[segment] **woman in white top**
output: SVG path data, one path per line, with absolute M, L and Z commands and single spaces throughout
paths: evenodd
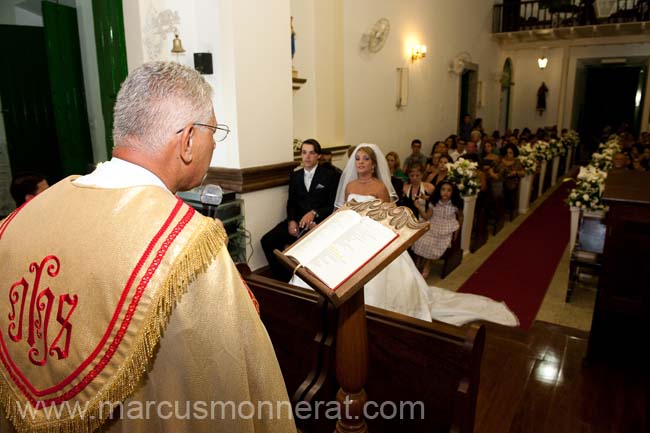
M 410 257 L 405 251 L 366 284 L 364 290 L 366 304 L 403 314 L 423 320 L 430 321 L 434 319 L 457 325 L 481 319 L 512 326 L 518 325 L 518 320 L 505 304 L 496 302 L 486 297 L 468 294 L 460 294 L 436 287 L 428 286 Z M 356 147 L 343 172 L 338 186 L 335 207 L 340 208 L 349 200 L 366 201 L 379 198 L 385 201 L 395 201 L 397 197 L 390 180 L 390 173 L 384 155 L 376 145 L 363 143 Z M 290 283 L 306 287 L 305 283 L 295 276 Z

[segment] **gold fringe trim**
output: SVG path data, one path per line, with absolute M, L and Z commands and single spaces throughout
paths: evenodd
M 142 327 L 134 340 L 133 348 L 112 379 L 96 397 L 88 403 L 88 409 L 82 416 L 37 424 L 29 424 L 29 413 L 24 419 L 20 413 L 13 391 L 5 381 L 0 379 L 0 403 L 4 407 L 5 415 L 13 425 L 18 433 L 91 433 L 103 425 L 111 413 L 104 413 L 106 402 L 123 402 L 137 390 L 143 377 L 148 370 L 158 344 L 174 308 L 193 281 L 205 271 L 226 244 L 227 235 L 222 227 L 209 218 L 203 218 L 199 226 L 173 264 L 170 272 L 163 284 L 157 290 Z

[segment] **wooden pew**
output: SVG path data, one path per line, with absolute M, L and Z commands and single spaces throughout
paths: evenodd
M 503 181 L 499 180 L 490 180 L 488 183 L 488 193 L 486 207 L 486 211 L 488 215 L 488 227 L 491 228 L 491 234 L 494 236 L 502 229 L 505 224 L 505 213 L 503 191 Z
M 384 419 L 380 416 L 367 420 L 369 432 L 446 432 L 473 433 L 481 358 L 485 342 L 485 327 L 475 324 L 459 327 L 437 322 L 429 323 L 366 305 L 369 351 L 368 379 L 365 387 L 368 397 L 370 414 L 378 414 L 381 406 L 387 415 L 396 409 L 399 414 L 400 402 L 415 402 L 414 420 Z M 337 312 L 313 291 L 293 286 L 253 273 L 244 265 L 239 265 L 242 276 L 259 302 L 261 318 L 270 334 L 294 409 L 298 402 L 333 402 L 338 388 L 335 379 L 335 364 L 334 360 Z M 332 404 L 320 406 L 319 419 L 296 419 L 298 427 L 305 433 L 333 432 L 336 420 L 326 420 L 326 409 Z M 403 407 L 407 414 L 410 410 L 408 405 Z M 423 408 L 424 420 L 419 409 Z
M 450 246 L 441 257 L 440 260 L 442 260 L 441 277 L 443 280 L 447 276 L 456 268 L 461 264 L 463 256 L 463 251 L 461 247 L 461 237 L 459 232 L 456 237 L 452 242 Z
M 532 204 L 538 197 L 540 177 L 540 174 L 539 169 L 534 175 L 532 184 L 531 191 L 530 203 Z
M 477 198 L 470 242 L 470 252 L 474 252 L 486 243 L 488 238 L 488 223 L 487 206 L 489 190 L 479 192 Z

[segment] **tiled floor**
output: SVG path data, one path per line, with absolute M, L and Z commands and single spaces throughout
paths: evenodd
M 569 256 L 568 245 L 555 272 L 555 273 L 536 319 L 582 330 L 588 331 L 591 327 L 591 321 L 595 299 L 596 280 L 584 279 L 574 291 L 571 302 L 567 304 L 565 300 L 569 269 Z M 433 268 L 428 280 L 428 284 L 456 291 L 492 253 L 550 194 L 555 188 L 550 188 L 542 197 L 535 202 L 527 214 L 518 216 L 514 221 L 507 223 L 501 231 L 495 236 L 490 236 L 487 243 L 474 253 L 465 255 L 460 266 L 444 279 L 440 279 L 439 265 Z

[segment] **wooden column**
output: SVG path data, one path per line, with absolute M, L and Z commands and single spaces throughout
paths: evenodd
M 336 348 L 336 377 L 341 389 L 336 393 L 342 417 L 337 421 L 335 433 L 364 433 L 368 431 L 363 414 L 363 410 L 367 397 L 364 387 L 367 379 L 368 365 L 368 347 L 367 328 L 365 312 L 364 292 L 363 288 L 340 307 L 338 324 Z

